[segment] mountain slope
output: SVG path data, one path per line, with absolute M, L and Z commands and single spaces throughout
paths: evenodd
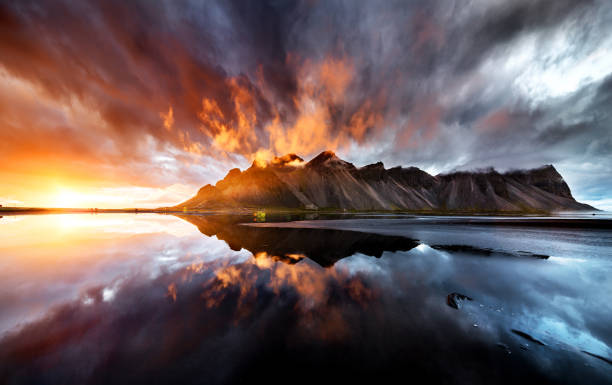
M 233 169 L 214 186 L 208 185 L 201 188 L 196 196 L 175 207 L 191 209 L 219 209 L 275 207 L 317 209 L 328 208 L 354 210 L 408 210 L 417 211 L 524 212 L 564 210 L 595 210 L 591 206 L 575 201 L 568 186 L 551 164 L 537 169 L 499 173 L 492 169 L 480 172 L 458 172 L 433 176 L 415 167 L 385 169 L 381 162 L 359 168 L 339 158 L 332 151 L 325 151 L 307 163 L 295 154 L 289 154 L 262 165 L 254 162 L 250 168 L 242 172 L 238 169 Z

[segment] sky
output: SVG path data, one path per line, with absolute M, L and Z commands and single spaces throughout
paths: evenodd
M 248 168 L 252 161 L 295 152 L 307 160 L 324 150 L 334 150 L 341 158 L 361 166 L 381 160 L 387 166 L 417 166 L 432 174 L 494 167 L 500 171 L 553 164 L 568 183 L 577 200 L 612 210 L 612 3 L 608 0 L 533 0 L 293 1 L 54 1 L 0 1 L 0 205 L 82 207 L 153 207 L 175 204 L 195 194 L 200 186 L 218 181 L 233 167 Z

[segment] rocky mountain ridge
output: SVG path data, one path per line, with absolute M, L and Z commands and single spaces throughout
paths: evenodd
M 433 176 L 415 167 L 394 167 L 387 170 L 381 161 L 359 168 L 339 158 L 332 151 L 325 151 L 308 162 L 294 154 L 277 157 L 266 163 L 255 162 L 246 170 L 233 169 L 214 186 L 209 184 L 201 188 L 194 197 L 175 207 L 202 210 L 213 209 L 260 208 L 331 209 L 360 210 L 390 210 L 447 212 L 529 212 L 571 210 L 595 210 L 591 206 L 577 202 L 562 177 L 551 164 L 534 169 L 500 173 L 491 168 L 484 171 L 472 172 L 461 171 Z

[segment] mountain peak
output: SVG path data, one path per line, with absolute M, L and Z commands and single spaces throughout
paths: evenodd
M 539 170 L 555 173 L 559 173 L 558 172 L 555 167 L 551 164 L 547 164 L 540 167 Z M 537 170 L 539 169 L 534 169 Z
M 373 170 L 380 170 L 384 171 L 385 169 L 383 162 L 379 161 L 380 162 L 373 163 L 362 167 L 362 169 Z
M 334 152 L 330 150 L 327 150 L 322 152 L 310 161 L 309 163 L 315 163 L 322 162 L 326 161 L 330 159 L 339 159 Z
M 514 170 L 505 174 L 521 181 L 529 183 L 543 190 L 553 194 L 567 198 L 573 199 L 570 188 L 559 173 L 551 163 L 540 167 L 528 170 Z
M 511 175 L 525 174 L 526 175 L 536 175 L 540 177 L 548 176 L 554 178 L 562 178 L 560 174 L 552 164 L 546 164 L 535 168 L 523 170 L 512 170 L 507 172 L 506 174 Z
M 332 151 L 327 150 L 322 152 L 314 158 L 308 162 L 306 166 L 312 168 L 326 167 L 329 168 L 337 168 L 354 169 L 355 167 L 354 165 L 341 159 Z

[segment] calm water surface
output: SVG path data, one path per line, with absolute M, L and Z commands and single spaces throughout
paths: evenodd
M 31 215 L 0 218 L 0 384 L 166 383 L 327 382 L 378 382 L 401 375 L 405 382 L 450 383 L 612 383 L 612 231 L 607 226 L 499 223 L 499 218 L 472 219 L 468 218 L 363 216 L 286 222 L 293 217 L 267 218 L 267 222 L 247 225 L 254 217 L 138 214 L 67 215 Z

